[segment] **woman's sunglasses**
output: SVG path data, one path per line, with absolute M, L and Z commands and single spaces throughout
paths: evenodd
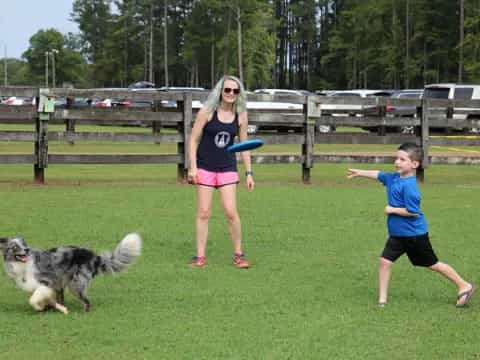
M 238 88 L 234 88 L 234 89 L 227 87 L 222 90 L 227 94 L 230 94 L 233 90 L 233 94 L 238 95 L 240 93 L 240 89 Z

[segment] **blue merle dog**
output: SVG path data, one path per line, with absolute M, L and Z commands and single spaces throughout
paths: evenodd
M 91 304 L 86 294 L 91 280 L 99 273 L 116 273 L 126 269 L 141 254 L 142 238 L 134 232 L 125 236 L 113 252 L 108 252 L 98 256 L 90 250 L 73 246 L 67 246 L 43 250 L 31 248 L 27 245 L 24 239 L 20 237 L 6 238 L 0 238 L 0 249 L 3 254 L 4 268 L 8 276 L 13 279 L 19 288 L 31 294 L 29 302 L 35 310 L 40 311 L 52 308 L 68 315 L 68 311 L 64 304 L 64 289 L 68 288 L 82 303 L 86 312 L 91 311 Z

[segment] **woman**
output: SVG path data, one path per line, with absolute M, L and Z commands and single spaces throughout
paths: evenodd
M 191 267 L 201 267 L 207 264 L 205 255 L 208 236 L 208 225 L 211 212 L 213 191 L 218 188 L 221 203 L 225 216 L 228 221 L 229 231 L 234 250 L 233 263 L 237 268 L 248 268 L 249 264 L 243 253 L 241 243 L 241 223 L 237 209 L 236 192 L 239 181 L 235 154 L 229 153 L 226 148 L 233 144 L 236 135 L 242 141 L 247 140 L 247 134 L 248 120 L 246 108 L 246 94 L 243 86 L 238 78 L 231 76 L 224 76 L 216 85 L 210 94 L 205 104 L 198 113 L 193 127 L 189 146 L 190 166 L 188 173 L 188 181 L 197 185 L 196 243 L 197 253 L 190 263 Z M 254 188 L 253 173 L 251 169 L 250 152 L 242 152 L 242 157 L 245 170 L 247 189 L 251 192 Z

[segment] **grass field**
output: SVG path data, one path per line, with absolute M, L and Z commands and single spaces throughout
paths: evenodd
M 68 293 L 65 301 L 72 314 L 66 316 L 56 313 L 37 314 L 28 306 L 27 297 L 2 273 L 0 277 L 0 358 L 75 359 L 382 359 L 475 359 L 480 357 L 477 324 L 480 319 L 480 298 L 474 299 L 469 309 L 454 308 L 455 288 L 438 275 L 411 267 L 404 257 L 394 267 L 388 307 L 376 308 L 377 259 L 386 237 L 384 212 L 385 196 L 382 185 L 366 180 L 346 180 L 344 174 L 348 165 L 316 165 L 312 172 L 313 185 L 305 186 L 300 183 L 300 167 L 296 165 L 261 165 L 255 167 L 256 190 L 249 194 L 242 186 L 238 194 L 245 249 L 253 266 L 248 270 L 238 270 L 231 265 L 231 246 L 219 204 L 215 201 L 210 229 L 208 253 L 209 265 L 202 269 L 190 269 L 186 264 L 194 252 L 194 225 L 195 193 L 193 187 L 175 184 L 176 166 L 82 165 L 50 166 L 47 171 L 48 186 L 30 185 L 33 168 L 29 165 L 0 165 L 1 235 L 21 234 L 35 247 L 52 247 L 62 244 L 77 244 L 100 251 L 112 249 L 126 232 L 139 231 L 144 239 L 144 250 L 139 262 L 126 273 L 116 277 L 103 276 L 96 278 L 90 291 L 94 311 L 85 315 L 79 303 Z M 465 166 L 433 166 L 426 171 L 426 183 L 421 185 L 423 208 L 429 222 L 432 242 L 439 256 L 472 281 L 479 282 L 477 261 L 479 233 L 478 206 L 480 199 L 478 168 Z

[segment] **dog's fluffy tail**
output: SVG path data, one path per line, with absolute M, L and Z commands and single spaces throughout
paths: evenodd
M 99 268 L 101 272 L 110 273 L 117 273 L 123 271 L 131 265 L 141 253 L 142 240 L 139 234 L 135 233 L 131 233 L 126 235 L 113 252 L 106 252 L 99 256 L 100 260 Z

